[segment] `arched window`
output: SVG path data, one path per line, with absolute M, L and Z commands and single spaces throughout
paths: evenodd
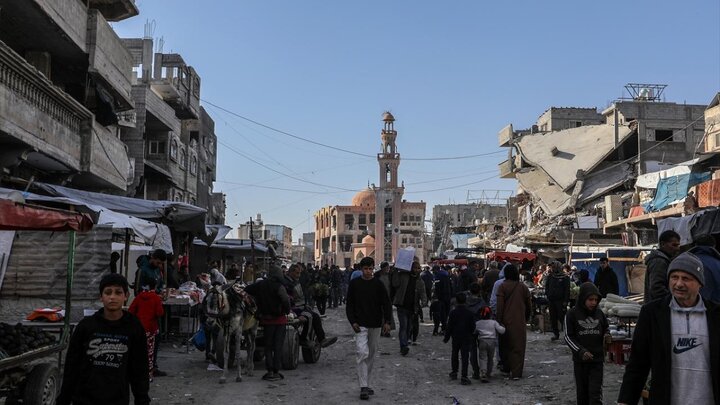
M 187 154 L 183 147 L 182 149 L 181 147 L 180 154 L 180 161 L 179 163 L 180 167 L 182 170 L 186 170 L 187 162 Z
M 172 139 L 171 143 L 170 152 L 170 157 L 173 161 L 177 161 L 178 153 L 178 143 L 176 139 Z
M 196 156 L 192 155 L 191 160 L 190 167 L 190 171 L 192 175 L 195 175 L 197 172 L 197 160 Z

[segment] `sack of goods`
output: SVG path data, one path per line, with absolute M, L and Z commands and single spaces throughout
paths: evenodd
M 600 307 L 605 314 L 620 317 L 638 317 L 640 312 L 641 305 L 638 303 L 624 298 L 614 294 L 608 294 L 606 298 L 601 301 Z

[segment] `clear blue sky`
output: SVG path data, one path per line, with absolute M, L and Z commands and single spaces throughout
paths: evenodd
M 629 82 L 665 83 L 667 101 L 706 104 L 720 88 L 720 6 L 718 1 L 524 1 L 335 1 L 137 0 L 141 15 L 113 25 L 120 37 L 142 37 L 146 20 L 156 21 L 155 38 L 164 37 L 164 52 L 179 52 L 202 76 L 201 98 L 264 124 L 322 143 L 371 155 L 380 151 L 381 113 L 388 109 L 395 115 L 401 157 L 445 157 L 497 152 L 497 132 L 510 122 L 517 128 L 529 127 L 548 106 L 604 107 L 623 94 L 623 85 Z M 227 224 L 234 227 L 260 212 L 266 222 L 294 227 L 293 240 L 313 228 L 312 213 L 323 206 L 349 203 L 353 192 L 338 192 L 338 188 L 361 189 L 378 178 L 377 161 L 304 143 L 239 119 L 204 104 L 215 120 L 219 141 L 217 190 L 227 194 Z M 515 182 L 497 178 L 497 164 L 506 158 L 502 153 L 472 159 L 443 161 L 401 161 L 400 177 L 406 183 L 406 199 L 428 201 L 428 218 L 435 203 L 465 202 L 469 190 L 515 190 Z M 279 175 L 240 156 L 225 144 L 284 174 L 323 185 L 314 185 Z M 315 194 L 239 186 L 233 182 L 323 193 Z

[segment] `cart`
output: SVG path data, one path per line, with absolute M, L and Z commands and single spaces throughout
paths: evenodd
M 301 345 L 299 328 L 306 322 L 311 322 L 311 320 L 302 321 L 296 317 L 289 318 L 286 327 L 286 332 L 281 355 L 281 365 L 284 370 L 293 370 L 297 368 L 299 362 L 300 354 L 302 354 L 303 361 L 307 364 L 312 364 L 317 362 L 320 358 L 322 347 L 311 325 L 308 325 L 309 328 L 307 338 L 308 343 Z M 264 342 L 263 329 L 260 325 L 256 340 L 255 361 L 261 361 L 264 357 Z
M 70 319 L 71 297 L 73 278 L 76 232 L 85 232 L 91 229 L 93 224 L 89 216 L 75 212 L 20 203 L 5 199 L 0 199 L 0 230 L 13 230 L 68 231 L 69 235 L 64 323 L 56 325 L 60 336 L 54 344 L 25 352 L 21 354 L 0 359 L 0 397 L 6 397 L 5 405 L 23 404 L 28 405 L 51 405 L 55 404 L 61 381 L 60 371 L 62 367 L 63 350 L 67 347 L 71 331 Z

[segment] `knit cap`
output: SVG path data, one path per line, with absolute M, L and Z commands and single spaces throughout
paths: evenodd
M 693 254 L 688 252 L 684 252 L 676 257 L 670 264 L 668 268 L 668 278 L 673 271 L 683 271 L 693 276 L 698 280 L 700 284 L 704 286 L 705 284 L 703 265 L 702 261 L 698 257 Z

